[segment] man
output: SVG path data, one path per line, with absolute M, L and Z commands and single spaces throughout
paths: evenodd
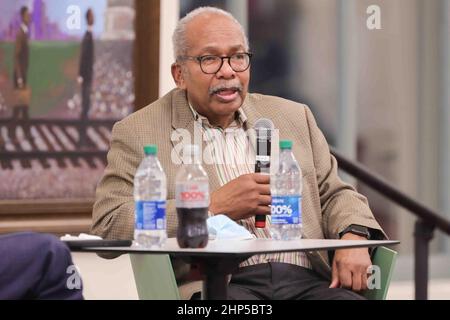
M 248 42 L 241 26 L 229 13 L 213 8 L 199 8 L 179 21 L 173 37 L 176 62 L 172 66 L 172 75 L 178 87 L 159 100 L 116 124 L 113 129 L 111 147 L 108 157 L 108 165 L 97 189 L 97 199 L 94 207 L 92 232 L 107 238 L 132 238 L 134 223 L 133 176 L 143 156 L 143 145 L 158 144 L 161 161 L 168 178 L 167 224 L 169 237 L 175 236 L 177 223 L 174 200 L 174 183 L 177 165 L 172 156 L 172 151 L 179 141 L 171 141 L 171 136 L 175 129 L 186 129 L 192 137 L 198 124 L 206 136 L 216 136 L 226 132 L 236 133 L 248 131 L 259 118 L 270 118 L 279 130 L 279 138 L 293 140 L 293 151 L 303 171 L 302 211 L 304 238 L 361 239 L 385 237 L 367 205 L 366 199 L 337 177 L 337 162 L 330 153 L 326 140 L 317 126 L 310 110 L 304 105 L 280 98 L 248 93 L 250 73 L 250 58 Z M 230 299 L 361 299 L 357 293 L 366 288 L 368 266 L 372 263 L 367 249 L 337 250 L 330 266 L 329 256 L 323 252 L 259 255 L 241 263 L 239 270 L 232 275 L 228 290 Z M 254 218 L 256 214 L 269 215 L 271 203 L 269 177 L 254 173 L 255 152 L 248 140 L 239 140 L 234 156 L 236 166 L 219 161 L 204 165 L 209 177 L 211 193 L 210 214 L 224 214 L 244 226 L 259 238 L 269 238 L 270 215 L 265 229 L 255 229 Z M 224 153 L 226 145 L 213 142 L 212 158 Z
M 23 6 L 20 10 L 21 24 L 16 36 L 14 51 L 14 59 L 13 82 L 14 88 L 16 91 L 17 96 L 23 96 L 28 94 L 27 87 L 27 76 L 29 60 L 29 36 L 30 14 L 27 7 Z M 29 116 L 28 114 L 29 102 L 24 101 L 22 97 L 16 106 L 13 107 L 12 122 L 10 129 L 11 140 L 16 141 L 14 130 L 16 126 L 14 124 L 15 120 L 20 119 L 28 120 Z M 24 124 L 25 135 L 30 136 L 29 128 L 28 124 Z
M 93 76 L 94 54 L 93 28 L 94 20 L 94 15 L 92 9 L 88 9 L 86 13 L 86 21 L 88 26 L 81 43 L 81 52 L 79 66 L 79 74 L 78 81 L 81 85 L 82 105 L 81 115 L 80 118 L 81 124 L 79 132 L 79 148 L 88 145 L 87 128 L 86 124 L 88 120 L 88 114 L 90 107 L 90 99 Z
M 22 233 L 15 233 L 0 236 L 0 254 L 2 257 L 0 260 L 0 300 L 44 299 L 59 300 L 83 300 L 82 283 L 73 263 L 68 247 L 57 238 L 47 234 L 42 234 L 27 232 Z

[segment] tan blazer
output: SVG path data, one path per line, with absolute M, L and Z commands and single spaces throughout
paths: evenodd
M 143 146 L 147 144 L 157 144 L 159 157 L 168 179 L 167 228 L 169 238 L 176 236 L 177 220 L 174 202 L 174 193 L 175 177 L 178 167 L 171 159 L 171 152 L 180 141 L 171 141 L 171 135 L 175 129 L 186 129 L 193 135 L 195 122 L 186 99 L 185 90 L 175 89 L 163 97 L 115 124 L 112 133 L 111 148 L 107 156 L 108 162 L 104 175 L 98 185 L 93 215 L 92 233 L 108 239 L 132 239 L 134 230 L 133 180 L 136 169 L 143 157 Z M 279 138 L 293 140 L 293 151 L 301 167 L 303 175 L 302 212 L 304 238 L 317 239 L 327 238 L 332 239 L 339 238 L 338 234 L 351 224 L 357 224 L 381 230 L 369 208 L 365 197 L 357 193 L 351 186 L 344 183 L 338 177 L 336 160 L 330 153 L 328 145 L 309 108 L 304 105 L 276 97 L 257 94 L 248 94 L 242 107 L 248 119 L 249 129 L 260 118 L 269 118 L 279 130 Z M 310 252 L 308 256 L 315 270 L 330 279 L 330 266 L 326 252 Z M 209 177 L 211 192 L 220 187 L 214 165 L 204 165 Z

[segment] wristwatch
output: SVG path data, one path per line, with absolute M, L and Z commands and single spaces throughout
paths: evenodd
M 370 233 L 368 228 L 363 226 L 353 224 L 349 226 L 340 233 L 340 237 L 341 239 L 343 235 L 349 232 L 356 235 L 364 237 L 368 240 L 370 240 Z

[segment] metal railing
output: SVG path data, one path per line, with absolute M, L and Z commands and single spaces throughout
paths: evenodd
M 332 147 L 331 152 L 335 157 L 338 163 L 340 169 L 346 172 L 393 202 L 406 209 L 417 217 L 415 225 L 414 235 L 415 239 L 414 244 L 415 270 L 414 268 L 415 278 L 415 300 L 424 300 L 428 298 L 428 273 L 429 251 L 429 244 L 433 237 L 435 228 L 450 236 L 450 222 L 434 211 L 394 187 L 379 176 L 371 172 L 363 166 L 345 157 Z

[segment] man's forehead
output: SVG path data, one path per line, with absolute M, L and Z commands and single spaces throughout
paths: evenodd
M 191 19 L 188 24 L 193 26 L 196 25 L 200 25 L 206 28 L 206 27 L 210 26 L 221 25 L 231 25 L 236 26 L 236 22 L 234 20 L 227 16 L 221 14 L 215 13 L 204 13 L 196 16 Z
M 244 44 L 234 44 L 234 45 L 230 43 L 210 43 L 212 44 L 207 44 L 200 47 L 201 48 L 196 48 L 204 52 L 217 53 L 224 50 L 229 51 L 240 51 L 245 50 L 245 48 Z
M 189 43 L 189 47 L 192 49 L 206 51 L 223 50 L 224 48 L 227 50 L 241 50 L 245 49 L 245 41 L 244 36 L 242 33 L 242 29 L 232 20 L 230 18 L 218 15 L 209 15 L 194 18 L 187 26 L 187 36 Z

